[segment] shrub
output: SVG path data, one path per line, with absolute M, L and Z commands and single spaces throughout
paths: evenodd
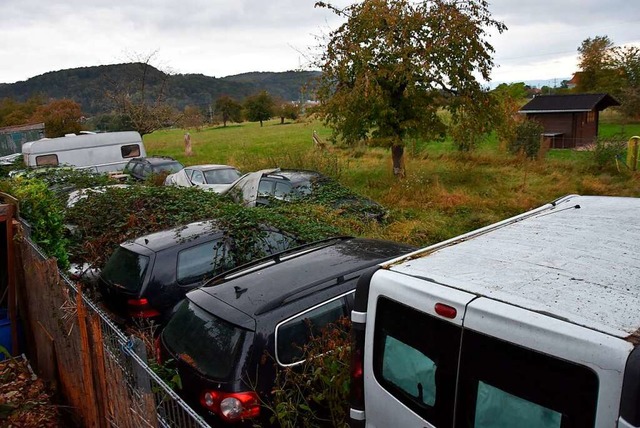
M 614 135 L 616 136 L 604 137 L 600 137 L 598 138 L 594 147 L 592 160 L 594 168 L 598 170 L 613 169 L 614 165 L 619 171 L 620 167 L 620 164 L 626 165 L 626 161 L 625 159 L 627 143 L 625 139 L 622 135 Z
M 531 120 L 524 120 L 516 125 L 515 134 L 515 139 L 514 139 L 508 143 L 508 149 L 513 154 L 517 154 L 522 153 L 528 158 L 532 159 L 536 158 L 540 149 L 541 141 L 541 135 L 544 129 L 542 125 L 535 121 Z
M 271 422 L 287 428 L 300 427 L 319 427 L 324 426 L 347 427 L 350 369 L 350 346 L 349 331 L 350 323 L 347 318 L 343 318 L 325 327 L 319 336 L 313 337 L 309 343 L 302 348 L 305 358 L 303 363 L 295 367 L 280 368 L 277 373 L 271 399 L 265 406 L 272 412 Z
M 69 265 L 67 250 L 67 242 L 64 238 L 63 207 L 46 182 L 36 178 L 19 178 L 14 180 L 1 182 L 0 190 L 10 194 L 19 200 L 20 215 L 31 224 L 31 239 L 42 248 L 46 255 L 56 258 L 60 269 L 66 269 Z

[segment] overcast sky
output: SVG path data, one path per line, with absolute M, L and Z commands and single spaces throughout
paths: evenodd
M 116 2 L 112 0 L 0 0 L 0 83 L 13 83 L 51 71 L 71 68 L 128 62 L 155 52 L 153 64 L 166 71 L 177 73 L 196 73 L 218 77 L 253 71 L 284 71 L 308 66 L 307 54 L 310 47 L 317 45 L 316 38 L 338 26 L 340 21 L 325 9 L 314 8 L 315 0 L 131 0 Z M 638 0 L 490 0 L 490 9 L 494 17 L 509 26 L 505 33 L 489 38 L 495 49 L 495 68 L 492 75 L 492 82 L 513 82 L 538 79 L 547 80 L 551 87 L 557 79 L 570 77 L 577 67 L 577 48 L 584 39 L 598 35 L 607 35 L 618 45 L 640 42 L 640 32 L 637 26 Z M 348 4 L 349 0 L 335 0 L 335 4 L 341 6 Z

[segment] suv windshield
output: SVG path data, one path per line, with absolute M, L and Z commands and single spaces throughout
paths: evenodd
M 107 262 L 102 272 L 101 276 L 107 281 L 117 286 L 133 292 L 139 291 L 142 287 L 149 263 L 149 257 L 141 255 L 119 246 Z
M 244 340 L 247 331 L 204 311 L 192 302 L 185 300 L 163 331 L 164 342 L 172 353 L 181 360 L 193 367 L 201 373 L 206 373 L 208 377 L 218 379 L 226 379 L 231 373 L 235 360 Z

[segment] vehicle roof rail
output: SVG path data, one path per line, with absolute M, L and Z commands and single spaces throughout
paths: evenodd
M 248 262 L 211 278 L 201 286 L 206 287 L 215 286 L 246 273 L 252 272 L 283 261 L 303 255 L 310 251 L 321 249 L 329 246 L 338 241 L 345 241 L 354 238 L 351 236 L 344 236 L 340 235 L 293 247 L 283 251 Z

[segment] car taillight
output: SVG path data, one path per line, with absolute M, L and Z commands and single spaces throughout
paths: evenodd
M 202 394 L 200 402 L 203 406 L 220 417 L 224 420 L 230 422 L 248 419 L 257 418 L 260 414 L 260 403 L 258 395 L 254 392 L 225 393 L 218 391 L 206 391 Z
M 127 300 L 129 315 L 133 318 L 151 318 L 159 316 L 160 312 L 155 309 L 149 304 L 148 299 L 144 298 L 138 299 L 131 299 Z
M 352 408 L 362 410 L 364 410 L 364 352 L 365 324 L 354 322 L 352 324 L 352 342 L 351 365 L 350 403 Z

